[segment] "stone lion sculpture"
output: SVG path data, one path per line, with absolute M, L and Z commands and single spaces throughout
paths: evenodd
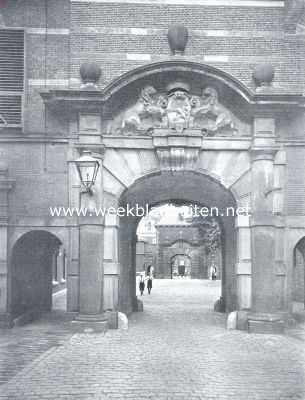
M 150 86 L 146 86 L 141 90 L 139 98 L 135 105 L 128 109 L 123 116 L 122 123 L 121 127 L 123 131 L 135 131 L 143 129 L 143 119 L 151 117 L 153 119 L 161 119 L 162 110 L 156 99 L 157 92 L 154 87 Z
M 208 87 L 203 90 L 201 98 L 199 102 L 198 98 L 193 98 L 192 110 L 191 113 L 193 122 L 197 118 L 204 115 L 213 117 L 215 119 L 214 123 L 210 125 L 208 130 L 214 132 L 222 128 L 227 127 L 234 129 L 234 125 L 232 119 L 231 113 L 223 106 L 219 103 L 218 98 L 218 94 L 216 90 L 212 87 Z

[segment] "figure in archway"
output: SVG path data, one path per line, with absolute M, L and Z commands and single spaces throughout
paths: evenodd
M 143 274 L 141 274 L 140 279 L 139 285 L 139 289 L 141 294 L 142 297 L 145 289 L 145 280 Z
M 148 294 L 150 294 L 152 289 L 152 275 L 149 275 L 147 280 L 147 284 Z
M 216 264 L 212 264 L 210 268 L 210 279 L 212 280 L 216 280 L 217 276 L 217 269 L 215 265 Z

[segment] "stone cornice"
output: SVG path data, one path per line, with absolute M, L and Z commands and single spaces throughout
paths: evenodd
M 31 136 L 28 135 L 18 136 L 17 137 L 13 136 L 0 137 L 0 143 L 14 143 L 31 144 L 44 143 L 42 144 L 48 143 L 55 144 L 53 143 L 60 144 L 67 144 L 72 137 L 58 137 L 54 136 L 46 137 L 44 133 Z
M 252 140 L 252 136 L 216 137 L 203 137 L 202 142 L 202 150 L 234 150 L 238 151 L 243 150 L 247 150 L 251 147 Z M 153 149 L 152 138 L 151 136 L 140 136 L 134 135 L 130 136 L 114 135 L 105 134 L 101 136 L 104 149 L 111 148 L 122 148 L 145 149 Z M 0 143 L 21 143 L 26 144 L 53 143 L 65 145 L 69 143 L 72 139 L 74 147 L 90 147 L 93 149 L 102 146 L 98 142 L 91 145 L 81 145 L 75 141 L 76 136 L 66 136 L 61 138 L 57 137 L 49 137 L 47 138 L 43 135 L 36 135 L 34 136 L 10 137 L 0 138 Z M 286 139 L 276 138 L 274 142 L 285 147 L 305 147 L 305 139 Z
M 252 161 L 265 160 L 271 160 L 273 161 L 275 156 L 279 149 L 279 147 L 278 146 L 266 147 L 255 146 L 254 148 L 253 146 L 250 150 Z
M 70 110 L 82 111 L 91 112 L 102 112 L 102 107 L 106 100 L 104 95 L 102 91 L 96 90 L 87 90 L 79 89 L 81 90 L 71 89 L 56 89 L 52 90 L 46 90 L 39 92 L 44 101 L 46 105 L 55 110 L 60 112 Z
M 238 80 L 229 74 L 210 65 L 200 63 L 183 59 L 178 59 L 174 60 L 170 59 L 165 61 L 148 64 L 125 73 L 115 80 L 102 90 L 66 89 L 55 89 L 41 92 L 41 96 L 44 100 L 45 104 L 56 109 L 61 112 L 64 109 L 79 110 L 97 112 L 102 112 L 103 105 L 113 96 L 119 93 L 120 90 L 126 87 L 133 82 L 158 73 L 169 72 L 188 72 L 193 75 L 200 75 L 206 78 L 210 78 L 223 84 L 235 92 L 244 99 L 245 103 L 255 111 L 260 108 L 263 111 L 268 111 L 281 110 L 282 108 L 304 106 L 304 96 L 300 93 L 288 93 L 280 88 L 269 88 L 258 93 L 248 88 Z M 249 69 L 249 77 L 251 72 Z
M 102 144 L 96 144 L 80 143 L 76 143 L 74 147 L 81 153 L 82 152 L 85 150 L 88 150 L 92 152 L 93 157 L 98 158 L 102 160 L 104 159 L 105 150 L 105 146 Z

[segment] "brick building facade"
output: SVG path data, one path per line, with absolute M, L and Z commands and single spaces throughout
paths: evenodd
M 222 251 L 223 243 L 219 242 L 212 251 L 211 244 L 207 239 L 206 231 L 203 230 L 201 226 L 195 223 L 195 219 L 181 213 L 171 217 L 166 216 L 156 223 L 157 238 L 155 272 L 155 276 L 159 278 L 168 278 L 185 277 L 195 279 L 210 279 L 210 269 L 212 265 L 216 268 L 217 274 L 217 278 L 221 280 L 222 272 Z M 218 221 L 215 221 L 216 226 Z
M 49 207 L 89 205 L 117 206 L 126 202 L 155 204 L 174 199 L 224 207 L 250 205 L 252 215 L 223 219 L 225 237 L 223 294 L 228 312 L 236 310 L 247 314 L 250 325 L 260 314 L 262 325 L 285 319 L 291 310 L 295 290 L 294 249 L 305 234 L 305 167 L 304 113 L 305 15 L 303 1 L 257 0 L 191 0 L 185 3 L 179 0 L 114 2 L 95 0 L 13 0 L 0 3 L 0 140 L 1 162 L 0 168 L 1 226 L 0 321 L 7 326 L 20 313 L 33 311 L 35 294 L 35 307 L 46 309 L 50 308 L 51 260 L 60 247 L 65 250 L 67 270 L 67 310 L 81 315 L 102 316 L 104 310 L 131 312 L 136 306 L 134 277 L 135 239 L 137 221 L 108 215 L 104 218 L 51 217 Z M 223 135 L 215 125 L 212 135 L 206 135 L 210 128 L 197 129 L 175 124 L 176 134 L 161 124 L 152 130 L 124 131 L 124 123 L 135 124 L 130 110 L 146 86 L 152 87 L 170 103 L 179 90 L 183 89 L 185 99 L 198 98 L 206 86 L 215 88 L 214 100 L 223 112 L 210 108 L 210 114 L 231 120 L 233 128 Z M 81 187 L 73 161 L 85 150 L 90 150 L 101 163 L 93 196 L 80 195 Z M 188 29 L 189 38 L 184 54 L 173 55 L 168 46 L 167 29 L 178 22 Z M 96 63 L 103 73 L 95 88 L 81 84 L 79 67 L 87 61 Z M 169 117 L 170 111 L 164 103 L 158 111 Z M 260 65 L 267 62 L 272 65 L 260 70 Z M 173 92 L 173 81 L 180 83 Z

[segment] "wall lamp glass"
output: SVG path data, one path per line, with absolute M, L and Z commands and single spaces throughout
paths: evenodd
M 92 189 L 95 183 L 100 164 L 98 160 L 92 157 L 90 150 L 84 150 L 80 158 L 79 158 L 74 161 L 78 172 L 79 178 L 84 189 L 84 193 L 88 193 L 91 195 L 93 194 Z

